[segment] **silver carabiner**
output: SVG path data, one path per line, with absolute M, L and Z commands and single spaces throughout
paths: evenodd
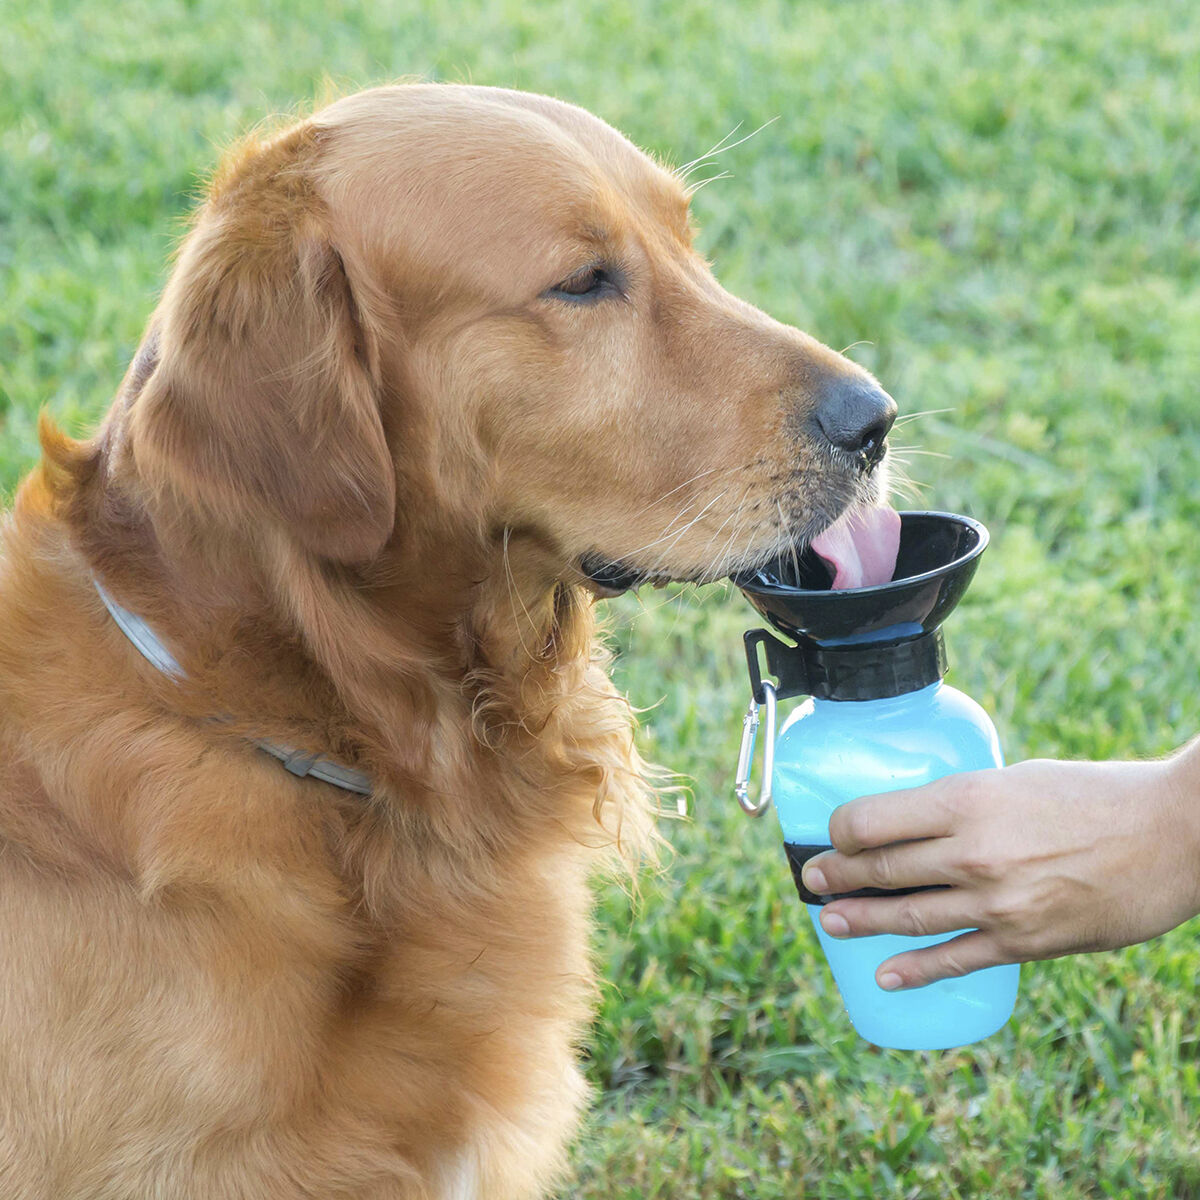
M 749 784 L 758 729 L 760 722 L 759 711 L 760 707 L 752 695 L 751 700 L 743 721 L 743 733 L 740 748 L 734 792 L 740 806 L 745 813 L 754 817 L 763 816 L 771 802 L 771 780 L 773 768 L 776 715 L 776 689 L 769 680 L 763 680 L 761 685 L 765 700 L 766 724 L 762 786 L 757 802 L 751 801 L 749 797 Z

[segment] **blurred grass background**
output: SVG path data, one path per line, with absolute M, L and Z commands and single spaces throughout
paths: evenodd
M 728 0 L 460 0 L 459 4 L 201 0 L 111 3 L 6 0 L 0 35 L 0 482 L 7 491 L 35 459 L 34 416 L 42 404 L 79 432 L 106 407 L 151 310 L 196 183 L 230 139 L 267 114 L 305 104 L 328 78 L 344 90 L 410 75 L 541 90 L 588 107 L 670 162 L 688 162 L 731 131 L 775 122 L 719 160 L 732 176 L 703 189 L 695 201 L 703 249 L 728 288 L 868 365 L 908 413 L 936 411 L 902 426 L 921 505 L 967 511 L 990 524 L 995 541 L 948 633 L 953 681 L 994 713 L 1010 756 L 1143 756 L 1166 752 L 1200 729 L 1200 629 L 1193 613 L 1200 585 L 1200 12 L 1192 1 L 1086 3 Z M 739 642 L 751 614 L 738 596 L 712 588 L 625 599 L 608 607 L 621 685 L 645 712 L 643 749 L 693 779 L 694 817 L 666 829 L 677 851 L 662 878 L 644 879 L 639 900 L 601 888 L 597 950 L 607 987 L 586 1051 L 597 1100 L 563 1198 L 1200 1197 L 1200 995 L 1195 923 L 1129 951 L 1025 967 L 1017 1015 L 1001 1034 L 962 1052 L 907 1054 L 872 1050 L 850 1032 L 768 822 L 746 822 L 728 795 L 747 687 Z

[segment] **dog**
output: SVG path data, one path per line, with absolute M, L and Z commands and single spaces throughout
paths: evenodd
M 575 1058 L 595 994 L 588 949 L 590 875 L 630 867 L 654 848 L 654 783 L 634 747 L 632 711 L 607 678 L 593 600 L 645 582 L 714 580 L 806 541 L 853 505 L 874 503 L 886 487 L 885 440 L 896 406 L 858 365 L 722 290 L 697 250 L 682 181 L 592 114 L 547 97 L 464 85 L 402 84 L 351 94 L 276 132 L 248 137 L 216 170 L 112 406 L 93 438 L 73 440 L 42 420 L 42 459 L 21 486 L 4 525 L 0 588 L 0 1195 L 22 1200 L 299 1200 L 503 1200 L 541 1196 L 554 1186 L 587 1091 Z

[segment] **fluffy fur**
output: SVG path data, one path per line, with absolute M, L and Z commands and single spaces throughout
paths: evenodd
M 694 251 L 680 184 L 590 114 L 544 98 L 478 88 L 413 85 L 362 92 L 232 153 L 212 181 L 138 352 L 96 437 L 77 443 L 44 425 L 42 463 L 23 484 L 3 533 L 0 598 L 0 1195 L 28 1200 L 292 1200 L 504 1200 L 541 1195 L 554 1179 L 585 1094 L 574 1053 L 594 992 L 587 950 L 589 873 L 607 861 L 636 860 L 651 842 L 650 797 L 628 707 L 607 680 L 581 561 L 597 553 L 660 578 L 712 578 L 808 534 L 878 486 L 814 438 L 809 420 L 823 381 L 862 374 L 852 363 L 723 292 Z M 367 799 L 291 775 L 244 739 L 251 734 L 325 752 L 371 774 L 376 790 Z M 101 607 L 94 578 L 159 631 L 188 674 L 176 683 L 144 663 Z M 555 287 L 591 265 L 620 285 L 581 301 Z

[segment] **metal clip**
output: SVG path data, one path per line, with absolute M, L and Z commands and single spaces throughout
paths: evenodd
M 771 802 L 771 781 L 773 767 L 776 715 L 776 688 L 770 680 L 762 680 L 761 685 L 766 711 L 766 724 L 762 786 L 757 802 L 751 801 L 749 797 L 749 784 L 758 729 L 760 722 L 759 711 L 760 707 L 753 695 L 743 721 L 743 730 L 734 791 L 740 807 L 748 816 L 759 817 L 765 813 Z

